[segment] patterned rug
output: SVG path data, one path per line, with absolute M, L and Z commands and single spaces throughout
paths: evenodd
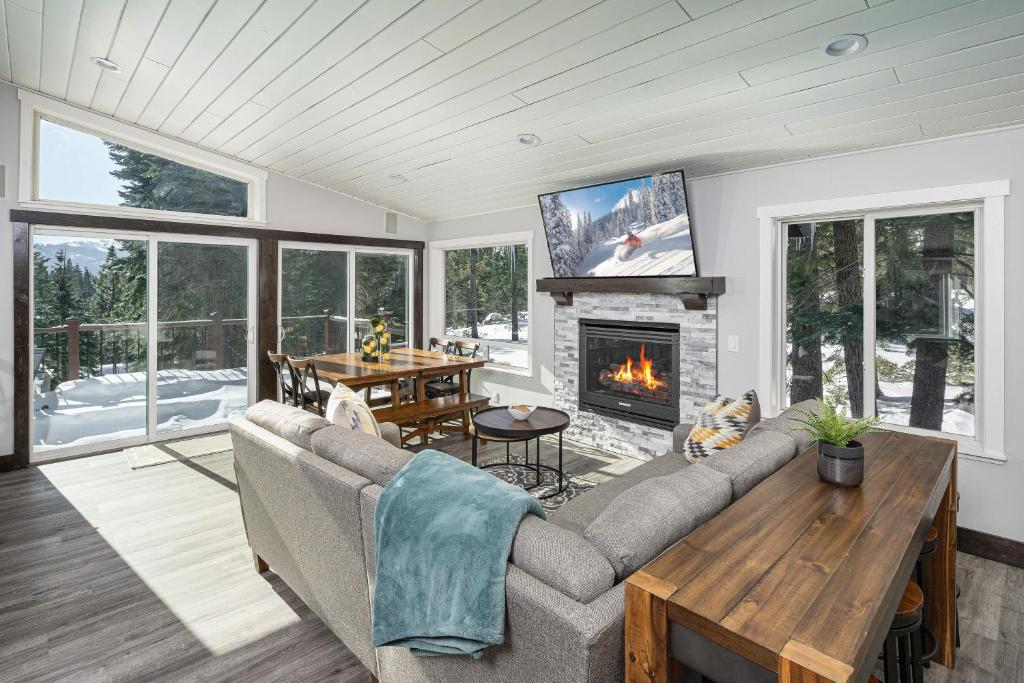
M 565 487 L 562 492 L 540 501 L 547 512 L 553 512 L 570 500 L 593 488 L 596 483 L 565 473 Z M 504 458 L 493 460 L 485 461 L 483 464 L 500 463 L 494 467 L 487 467 L 487 471 L 507 482 L 522 487 L 531 486 L 536 483 L 536 474 L 534 470 L 521 467 L 506 466 Z M 541 469 L 541 485 L 528 491 L 536 498 L 556 490 L 558 486 L 556 474 L 552 470 Z M 512 462 L 524 463 L 523 457 L 512 456 Z

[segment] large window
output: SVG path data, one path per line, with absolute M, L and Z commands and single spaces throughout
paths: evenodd
M 950 188 L 950 203 L 934 202 L 940 191 L 925 195 L 932 203 L 912 206 L 913 192 L 862 198 L 866 206 L 859 213 L 837 199 L 834 217 L 823 215 L 828 201 L 807 205 L 807 213 L 819 214 L 812 219 L 793 217 L 799 207 L 769 207 L 761 211 L 764 251 L 768 261 L 762 282 L 766 294 L 775 292 L 763 305 L 761 331 L 778 341 L 769 345 L 769 356 L 762 355 L 762 388 L 770 413 L 807 399 L 822 398 L 852 416 L 876 415 L 885 427 L 920 433 L 940 433 L 959 440 L 962 452 L 1002 458 L 1002 195 L 986 196 L 989 187 Z M 904 195 L 908 206 L 893 209 Z
M 448 340 L 459 340 L 480 343 L 484 356 L 494 368 L 524 373 L 530 370 L 529 324 L 530 320 L 530 264 L 529 241 L 521 236 L 505 236 L 497 242 L 491 241 L 477 245 L 463 241 L 437 242 L 432 244 L 432 265 L 439 280 L 435 296 L 438 315 L 436 335 Z
M 266 173 L 244 164 L 152 133 L 22 91 L 22 152 L 31 163 L 32 173 L 21 176 L 20 199 L 23 204 L 101 214 L 136 216 L 223 223 L 256 223 L 263 222 Z

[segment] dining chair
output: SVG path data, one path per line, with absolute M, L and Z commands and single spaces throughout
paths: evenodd
M 327 403 L 332 391 L 321 388 L 316 366 L 311 358 L 298 358 L 288 357 L 287 361 L 298 377 L 298 390 L 299 406 L 324 418 Z
M 267 356 L 274 368 L 281 388 L 281 402 L 285 404 L 298 405 L 297 395 L 298 379 L 296 371 L 289 361 L 287 354 L 268 351 Z
M 457 374 L 441 377 L 426 384 L 425 388 L 428 398 L 433 398 L 452 395 L 459 393 L 461 388 L 457 381 Z M 480 343 L 471 344 L 462 340 L 448 343 L 446 353 L 468 358 L 476 358 L 480 348 Z M 467 374 L 467 390 L 471 385 L 471 369 Z M 432 344 L 436 339 L 431 339 Z

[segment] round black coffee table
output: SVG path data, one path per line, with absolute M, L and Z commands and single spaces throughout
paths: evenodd
M 563 411 L 539 406 L 526 420 L 518 420 L 513 417 L 506 407 L 497 406 L 480 410 L 473 417 L 472 463 L 474 467 L 478 466 L 478 440 L 501 442 L 506 443 L 506 462 L 497 462 L 479 466 L 483 468 L 499 466 L 524 467 L 536 472 L 536 483 L 524 489 L 530 490 L 541 485 L 541 470 L 545 469 L 556 473 L 559 489 L 538 498 L 548 498 L 563 492 L 565 487 L 562 469 L 563 447 L 562 432 L 570 425 L 570 417 Z M 558 468 L 540 463 L 540 437 L 545 435 L 558 433 Z M 515 442 L 525 442 L 526 458 L 524 463 L 511 462 L 507 445 Z M 529 444 L 530 440 L 536 440 L 536 462 L 531 464 L 529 460 Z

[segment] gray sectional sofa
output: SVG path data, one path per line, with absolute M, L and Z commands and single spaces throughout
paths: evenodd
M 529 514 L 519 527 L 512 549 L 506 580 L 507 622 L 505 645 L 490 648 L 480 661 L 465 657 L 414 657 L 400 647 L 372 648 L 370 600 L 374 586 L 374 509 L 383 487 L 413 454 L 400 449 L 395 425 L 382 425 L 383 439 L 337 427 L 312 414 L 264 400 L 231 425 L 235 467 L 245 528 L 258 568 L 269 565 L 381 681 L 620 681 L 623 676 L 624 579 L 776 471 L 810 443 L 805 433 L 791 430 L 793 409 L 755 425 L 741 444 L 694 464 L 672 451 L 579 496 L 543 520 Z M 689 431 L 689 424 L 676 428 L 676 451 Z

